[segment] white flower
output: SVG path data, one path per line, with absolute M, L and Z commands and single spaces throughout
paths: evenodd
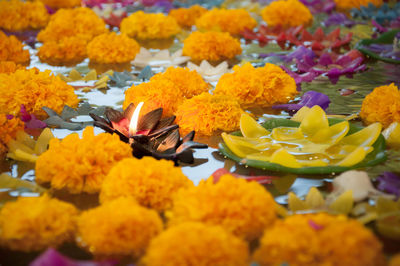
M 215 67 L 212 66 L 208 61 L 204 60 L 203 60 L 200 65 L 201 66 L 198 66 L 190 62 L 188 62 L 187 66 L 190 70 L 194 70 L 198 72 L 206 81 L 210 82 L 214 81 L 218 81 L 221 76 L 226 73 L 231 72 L 229 68 L 228 63 L 224 61 Z
M 182 56 L 182 48 L 171 55 L 169 51 L 165 49 L 158 52 L 154 54 L 145 48 L 141 47 L 139 52 L 136 56 L 133 62 L 132 62 L 134 66 L 143 68 L 148 65 L 151 67 L 162 67 L 177 66 L 186 62 L 191 58 L 186 56 Z

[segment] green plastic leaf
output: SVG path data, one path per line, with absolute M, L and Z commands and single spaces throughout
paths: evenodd
M 152 71 L 150 66 L 147 66 L 139 73 L 138 78 L 140 80 L 147 80 L 151 78 L 154 74 Z

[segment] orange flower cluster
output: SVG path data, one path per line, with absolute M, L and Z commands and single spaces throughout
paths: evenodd
M 166 16 L 161 13 L 146 13 L 142 11 L 138 11 L 123 19 L 120 26 L 121 33 L 126 34 L 130 37 L 135 38 L 142 40 L 151 39 L 165 39 L 173 36 L 179 33 L 181 30 L 178 24 L 174 18 L 170 16 Z
M 14 73 L 16 70 L 21 69 L 26 69 L 22 66 L 17 64 L 13 61 L 0 61 L 0 73 Z
M 382 0 L 334 0 L 334 1 L 336 5 L 337 9 L 344 10 L 349 10 L 353 8 L 357 8 L 358 9 L 362 6 L 368 6 L 370 3 L 378 7 L 382 5 L 384 1 Z
M 31 1 L 9 0 L 0 0 L 0 28 L 10 31 L 22 31 L 32 29 L 38 29 L 42 28 L 46 26 L 50 17 L 43 3 L 39 1 Z
M 24 46 L 15 36 L 12 35 L 8 37 L 1 30 L 0 32 L 0 61 L 12 61 L 18 64 L 21 64 L 28 65 L 30 61 L 30 58 L 29 51 L 24 49 L 23 50 Z
M 206 9 L 199 5 L 194 5 L 188 8 L 182 8 L 172 9 L 169 14 L 169 16 L 172 16 L 177 22 L 180 26 L 184 28 L 188 28 L 192 27 L 195 23 L 196 19 L 200 17 L 202 15 L 207 12 L 207 9 Z
M 252 18 L 248 11 L 241 9 L 214 9 L 207 12 L 198 19 L 196 21 L 196 26 L 199 30 L 216 31 L 228 32 L 233 35 L 238 35 L 247 28 L 251 30 L 252 29 L 257 26 L 256 19 Z
M 262 19 L 266 22 L 268 26 L 277 26 L 279 25 L 288 28 L 302 25 L 307 26 L 312 24 L 313 17 L 310 11 L 304 4 L 297 0 L 279 0 L 273 2 L 267 6 L 262 10 Z
M 18 131 L 24 130 L 24 123 L 18 118 L 16 118 L 8 119 L 5 114 L 0 114 L 0 158 L 4 158 L 3 157 L 7 151 L 8 150 L 7 145 L 10 141 L 16 138 L 16 135 Z
M 203 33 L 195 31 L 191 33 L 184 41 L 183 51 L 183 55 L 190 56 L 192 60 L 196 60 L 199 61 L 203 60 L 214 61 L 220 61 L 233 58 L 237 55 L 241 54 L 242 51 L 239 40 L 232 37 L 229 33 L 217 32 L 207 32 Z
M 267 63 L 264 67 L 254 68 L 249 62 L 242 66 L 236 66 L 233 68 L 234 72 L 224 74 L 220 79 L 215 89 L 214 93 L 218 95 L 227 95 L 234 98 L 242 105 L 246 107 L 261 106 L 269 106 L 280 103 L 286 103 L 294 97 L 298 92 L 296 86 L 295 80 L 291 77 L 283 70 L 278 66 Z
M 39 0 L 49 7 L 54 9 L 67 8 L 71 8 L 81 6 L 81 0 Z
M 44 43 L 39 49 L 38 54 L 37 54 L 41 61 L 49 64 L 50 65 L 59 66 L 63 65 L 68 66 L 72 66 L 83 61 L 86 57 L 86 48 L 87 42 L 83 39 L 75 37 L 67 37 L 57 41 L 49 41 Z
M 140 49 L 140 47 L 138 43 L 124 34 L 118 35 L 114 32 L 113 32 L 100 35 L 96 37 L 88 44 L 87 49 L 88 56 L 91 61 L 97 63 L 104 64 L 121 63 L 125 63 L 129 62 L 133 60 Z

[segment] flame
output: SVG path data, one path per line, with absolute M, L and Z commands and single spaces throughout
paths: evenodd
M 144 103 L 145 102 L 140 102 L 135 109 L 135 110 L 132 116 L 129 127 L 129 136 L 132 136 L 136 134 L 137 130 L 138 121 L 139 117 L 140 111 Z

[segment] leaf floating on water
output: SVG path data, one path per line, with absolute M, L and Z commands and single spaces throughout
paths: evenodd
M 139 73 L 138 78 L 140 80 L 148 80 L 154 75 L 153 71 L 152 71 L 150 66 L 147 66 Z
M 107 74 L 109 75 L 107 75 L 110 79 L 115 85 L 115 86 L 120 88 L 132 85 L 127 83 L 129 82 L 127 81 L 133 81 L 135 77 L 133 75 L 126 71 L 122 72 L 114 72 L 113 75 Z

